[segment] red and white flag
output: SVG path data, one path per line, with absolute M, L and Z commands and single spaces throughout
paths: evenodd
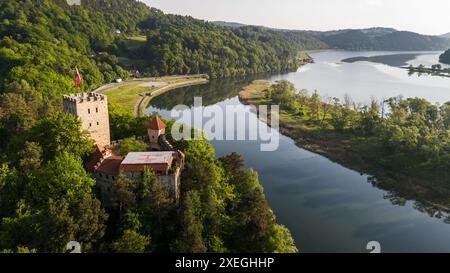
M 78 68 L 76 68 L 76 89 L 79 89 L 79 87 L 81 83 L 81 76 L 79 72 Z

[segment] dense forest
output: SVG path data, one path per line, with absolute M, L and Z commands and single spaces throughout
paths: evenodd
M 252 170 L 244 170 L 243 159 L 235 154 L 216 159 L 213 147 L 206 141 L 175 141 L 169 136 L 176 148 L 182 149 L 186 155 L 186 165 L 182 175 L 183 186 L 180 200 L 177 204 L 169 194 L 168 189 L 158 182 L 156 177 L 149 170 L 141 179 L 131 180 L 122 175 L 113 183 L 111 204 L 105 207 L 96 195 L 95 180 L 84 170 L 82 160 L 92 152 L 92 142 L 80 129 L 80 123 L 71 115 L 59 112 L 55 112 L 41 120 L 21 135 L 15 137 L 9 151 L 10 164 L 2 164 L 0 170 L 0 250 L 4 252 L 64 252 L 67 242 L 75 240 L 81 243 L 83 252 L 240 252 L 297 252 L 294 241 L 286 228 L 275 223 L 275 218 L 267 203 L 256 173 Z M 123 148 L 132 151 L 146 145 L 130 138 L 136 129 L 144 131 L 149 118 L 138 118 L 130 116 L 124 121 L 124 126 L 134 126 L 135 130 L 120 130 L 125 139 Z
M 119 46 L 118 55 L 146 61 L 141 67 L 147 72 L 153 75 L 184 74 L 208 73 L 211 78 L 218 78 L 267 72 L 276 72 L 296 69 L 302 62 L 298 59 L 300 50 L 315 48 L 325 48 L 324 44 L 311 36 L 293 37 L 257 27 L 246 26 L 239 28 L 222 27 L 215 24 L 184 16 L 168 15 L 156 9 L 152 9 L 148 18 L 138 25 L 146 35 L 146 42 L 140 46 L 130 49 L 124 40 Z
M 444 52 L 444 53 L 440 55 L 439 60 L 441 63 L 450 64 L 450 49 Z
M 110 81 L 116 77 L 127 77 L 127 72 L 118 65 L 118 58 L 103 51 L 113 44 L 116 38 L 115 29 L 120 28 L 132 33 L 137 31 L 136 24 L 148 14 L 148 8 L 143 4 L 137 2 L 113 0 L 109 1 L 84 1 L 82 7 L 67 5 L 64 0 L 57 1 L 15 0 L 13 1 L 0 1 L 0 150 L 5 149 L 11 137 L 28 129 L 39 119 L 61 107 L 61 96 L 66 93 L 75 92 L 74 78 L 76 65 L 81 72 L 83 79 L 80 91 L 86 91 Z

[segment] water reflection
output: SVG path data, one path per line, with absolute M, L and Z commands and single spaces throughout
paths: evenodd
M 213 105 L 217 103 L 237 96 L 244 86 L 246 86 L 254 80 L 268 77 L 268 75 L 266 74 L 253 75 L 255 76 L 223 79 L 219 80 L 215 79 L 211 80 L 209 84 L 205 85 L 200 85 L 187 87 L 175 92 L 169 92 L 152 100 L 151 105 L 152 107 L 160 109 L 171 109 L 180 104 L 186 105 L 192 107 L 194 103 L 194 97 L 202 97 L 202 102 L 204 106 Z

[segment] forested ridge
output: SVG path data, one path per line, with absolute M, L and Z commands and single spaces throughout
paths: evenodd
M 144 70 L 153 75 L 184 74 L 208 73 L 212 78 L 219 78 L 267 72 L 276 72 L 296 69 L 303 62 L 297 58 L 301 50 L 326 47 L 323 43 L 311 36 L 293 37 L 257 27 L 247 26 L 239 28 L 222 27 L 215 24 L 184 16 L 165 14 L 157 9 L 152 9 L 148 18 L 139 24 L 140 29 L 146 33 L 147 42 L 132 50 L 128 50 L 124 42 L 120 45 L 118 54 L 124 54 L 129 57 L 141 59 L 145 61 Z
M 351 50 L 362 50 L 395 51 L 414 51 L 437 50 L 441 50 L 450 47 L 450 39 L 444 37 L 424 35 L 408 31 L 398 31 L 394 29 L 380 28 L 372 28 L 370 29 L 360 29 L 353 30 L 353 29 L 337 31 L 323 32 L 315 33 L 316 36 L 327 44 L 332 48 Z

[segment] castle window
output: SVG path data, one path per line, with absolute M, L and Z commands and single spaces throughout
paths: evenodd
M 96 113 L 98 113 L 98 108 L 96 108 Z
M 93 126 L 92 125 L 92 123 L 89 123 L 89 127 Z
M 88 114 L 90 114 L 90 109 L 88 109 Z
M 99 122 L 97 122 L 97 125 L 99 125 Z

